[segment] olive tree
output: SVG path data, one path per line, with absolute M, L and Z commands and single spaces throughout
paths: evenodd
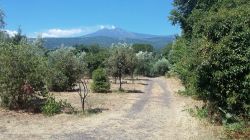
M 119 79 L 120 86 L 119 88 L 121 91 L 122 87 L 122 76 L 125 74 L 129 73 L 133 73 L 135 68 L 136 57 L 135 56 L 133 52 L 133 50 L 131 46 L 125 43 L 124 44 L 120 43 L 116 44 L 113 44 L 111 49 L 110 56 L 107 60 L 107 64 L 109 72 L 112 76 L 116 78 L 117 76 Z
M 153 75 L 157 76 L 166 74 L 167 70 L 168 71 L 170 67 L 170 65 L 167 59 L 166 58 L 162 58 L 162 59 L 157 60 L 153 66 Z
M 151 52 L 143 52 L 141 51 L 136 54 L 136 55 L 138 62 L 139 65 L 136 66 L 136 70 L 137 74 L 143 75 L 145 76 L 149 76 L 150 74 L 151 66 L 151 62 L 153 59 L 153 53 Z
M 84 71 L 84 64 L 83 55 L 85 55 L 85 53 L 84 52 L 79 55 L 75 55 L 74 53 L 74 49 L 72 48 L 61 48 L 49 53 L 49 58 L 48 56 L 49 61 L 49 65 L 51 69 L 51 87 L 50 85 L 51 90 L 58 91 L 73 90 L 76 85 L 77 81 L 79 81 L 81 78 Z

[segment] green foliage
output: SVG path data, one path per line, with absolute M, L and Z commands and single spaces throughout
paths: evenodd
M 153 66 L 153 53 L 151 52 L 143 52 L 141 51 L 136 54 L 136 55 L 138 62 L 139 66 L 138 64 L 136 68 L 136 73 L 140 75 L 149 76 L 151 75 L 152 70 L 151 70 Z
M 101 93 L 105 93 L 109 92 L 110 88 L 110 85 L 108 77 L 105 70 L 103 69 L 98 69 L 94 71 L 92 76 L 93 80 L 93 82 L 91 86 L 92 90 L 95 92 Z
M 169 59 L 169 55 L 171 50 L 172 50 L 172 45 L 174 44 L 171 43 L 167 45 L 165 45 L 167 46 L 162 49 L 162 55 L 167 59 Z
M 48 79 L 48 73 L 47 69 L 48 69 L 47 61 L 42 55 L 41 51 L 38 47 L 25 44 L 15 45 L 7 43 L 0 43 L 0 93 L 1 105 L 5 106 L 9 108 L 27 108 L 29 101 L 38 96 L 44 96 L 47 92 L 46 86 Z
M 249 122 L 248 124 L 242 121 L 241 122 L 237 122 L 229 124 L 226 124 L 224 125 L 226 133 L 227 136 L 232 139 L 248 139 L 249 137 L 250 131 Z
M 160 59 L 154 63 L 152 70 L 153 72 L 152 76 L 153 75 L 157 76 L 161 75 L 165 75 L 168 71 L 170 69 L 170 65 L 167 59 L 163 58 L 161 59 Z
M 122 85 L 121 80 L 122 76 L 126 74 L 130 74 L 132 78 L 136 67 L 137 62 L 137 58 L 133 50 L 130 45 L 125 44 L 127 43 L 121 44 L 123 43 L 119 43 L 113 45 L 110 51 L 110 57 L 106 60 L 108 71 L 110 75 L 116 78 L 118 77 L 120 81 L 120 90 Z
M 61 101 L 56 101 L 55 97 L 54 97 L 51 95 L 47 95 L 46 100 L 43 106 L 42 107 L 42 112 L 43 114 L 48 116 L 52 116 L 56 114 L 58 114 L 62 112 L 69 113 L 73 113 L 75 109 L 70 105 L 72 104 L 67 103 L 65 99 L 65 101 L 59 100 Z
M 87 54 L 84 56 L 84 60 L 86 65 L 86 70 L 88 70 L 87 74 L 91 77 L 93 71 L 99 68 L 104 68 L 105 66 L 104 62 L 108 57 L 109 56 L 108 52 L 106 48 L 103 48 L 98 45 L 89 45 L 91 46 L 85 45 L 75 45 L 74 47 L 76 48 L 75 51 L 77 53 L 85 52 Z
M 197 107 L 193 108 L 191 108 L 187 109 L 187 110 L 191 115 L 196 117 L 200 119 L 203 119 L 208 117 L 208 110 L 205 106 L 200 108 L 200 107 L 195 106 Z
M 180 23 L 185 34 L 172 45 L 172 49 L 169 53 L 168 58 L 172 66 L 172 70 L 178 73 L 183 82 L 191 94 L 197 96 L 207 102 L 215 105 L 213 109 L 218 111 L 222 114 L 223 118 L 227 119 L 228 113 L 232 116 L 237 116 L 237 120 L 241 118 L 250 120 L 250 82 L 249 78 L 250 72 L 250 33 L 250 8 L 250 1 L 246 0 L 224 0 L 220 1 L 216 0 L 206 1 L 202 0 L 192 1 L 185 1 L 175 0 L 176 9 L 172 13 L 172 17 L 173 23 Z
M 27 37 L 24 35 L 22 35 L 22 31 L 20 27 L 19 26 L 17 34 L 15 34 L 15 36 L 11 38 L 11 42 L 16 45 L 20 44 L 24 42 L 27 42 Z
M 200 118 L 206 118 L 208 115 L 208 110 L 207 109 L 203 107 L 204 108 L 196 108 L 197 114 L 196 115 Z
M 63 48 L 56 50 L 49 53 L 49 58 L 48 56 L 50 69 L 51 84 L 50 88 L 55 91 L 61 91 L 72 90 L 74 87 L 76 83 L 81 77 L 84 72 L 84 58 L 85 53 L 81 53 L 80 55 L 75 55 L 74 53 L 74 49 L 72 48 Z
M 62 103 L 61 101 L 59 102 L 56 101 L 54 97 L 50 96 L 49 96 L 46 101 L 43 107 L 42 108 L 43 115 L 44 113 L 45 115 L 50 116 L 60 113 L 62 108 Z
M 137 53 L 141 51 L 144 52 L 153 52 L 154 50 L 153 46 L 149 44 L 133 44 L 132 47 L 135 53 Z

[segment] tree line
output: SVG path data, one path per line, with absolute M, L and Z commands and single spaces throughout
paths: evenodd
M 43 47 L 43 39 L 39 37 L 31 43 L 26 36 L 22 34 L 21 29 L 19 29 L 17 34 L 11 38 L 3 29 L 0 33 L 0 101 L 1 105 L 10 109 L 27 109 L 31 107 L 44 106 L 42 107 L 48 114 L 51 111 L 57 112 L 61 105 L 57 105 L 55 99 L 49 95 L 50 91 L 74 91 L 83 77 L 93 78 L 93 82 L 91 85 L 91 89 L 95 92 L 110 92 L 110 78 L 113 78 L 115 82 L 118 81 L 120 85 L 119 90 L 123 90 L 122 85 L 122 78 L 128 76 L 134 79 L 134 75 L 153 76 L 157 76 L 164 75 L 169 69 L 169 61 L 161 55 L 155 52 L 153 46 L 146 44 L 135 44 L 131 45 L 123 43 L 114 44 L 108 48 L 105 48 L 98 45 L 84 45 L 80 44 L 69 47 L 63 47 L 51 50 L 47 49 Z M 4 21 L 1 26 L 4 27 Z

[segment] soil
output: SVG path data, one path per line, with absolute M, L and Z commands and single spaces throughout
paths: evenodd
M 222 128 L 219 126 L 214 126 L 193 117 L 185 110 L 195 105 L 197 102 L 190 98 L 179 96 L 176 92 L 184 89 L 179 80 L 177 79 L 160 77 L 158 78 L 147 78 L 136 80 L 135 84 L 128 82 L 122 86 L 128 91 L 121 93 L 113 93 L 103 94 L 91 93 L 88 98 L 87 107 L 93 109 L 98 108 L 102 110 L 102 113 L 89 115 L 85 115 L 79 114 L 75 115 L 65 114 L 61 114 L 50 117 L 46 117 L 41 114 L 32 114 L 21 112 L 15 112 L 2 109 L 0 111 L 0 139 L 58 139 L 69 140 L 116 139 L 122 140 L 133 139 L 164 139 L 162 140 L 169 139 L 200 139 L 207 140 L 220 139 Z M 57 99 L 65 99 L 75 107 L 80 109 L 80 101 L 77 93 L 68 93 L 54 93 Z M 112 90 L 117 89 L 118 84 L 112 84 Z

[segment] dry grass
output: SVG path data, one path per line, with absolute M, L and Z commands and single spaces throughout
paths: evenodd
M 133 85 L 128 79 L 126 84 L 123 84 L 123 88 L 127 90 L 124 92 L 116 92 L 119 86 L 118 84 L 112 84 L 112 93 L 103 94 L 97 93 L 90 93 L 87 99 L 87 109 L 96 108 L 108 109 L 101 113 L 89 116 L 89 115 L 76 114 L 76 115 L 61 114 L 50 117 L 46 117 L 41 114 L 30 114 L 22 112 L 15 112 L 2 109 L 0 111 L 0 139 L 83 139 L 210 139 L 218 139 L 219 132 L 220 129 L 209 124 L 204 125 L 204 123 L 192 117 L 184 110 L 191 105 L 195 104 L 192 99 L 180 96 L 176 92 L 184 89 L 179 80 L 172 78 L 166 80 L 164 77 L 151 79 L 138 80 Z M 66 100 L 79 110 L 81 109 L 79 97 L 77 92 L 62 92 L 58 93 L 53 93 L 58 100 Z M 143 92 L 147 82 L 150 84 L 147 92 Z M 132 93 L 132 91 L 137 91 L 136 93 Z
M 222 126 L 214 125 L 210 123 L 206 120 L 199 120 L 198 118 L 194 117 L 192 117 L 190 113 L 189 114 L 188 109 L 197 107 L 201 107 L 205 104 L 203 102 L 199 100 L 195 100 L 191 97 L 185 97 L 181 95 L 178 94 L 179 91 L 185 90 L 185 88 L 181 83 L 181 82 L 178 78 L 174 77 L 172 77 L 166 79 L 166 86 L 171 90 L 175 100 L 177 100 L 172 103 L 180 103 L 178 104 L 174 104 L 178 111 L 178 116 L 177 114 L 178 119 L 183 121 L 188 125 L 185 125 L 186 129 L 189 129 L 193 127 L 195 128 L 196 127 L 197 128 L 197 132 L 202 131 L 204 131 L 203 134 L 206 132 L 206 133 L 210 133 L 214 136 L 219 137 L 217 138 L 222 138 L 226 137 L 223 135 L 223 128 Z
M 107 115 L 110 115 L 110 111 L 118 115 L 120 110 L 128 110 L 131 106 L 137 99 L 138 93 L 121 93 L 113 92 L 105 94 L 99 93 L 90 93 L 87 99 L 87 104 L 86 102 L 87 109 L 92 109 L 99 108 L 105 110 L 100 114 L 88 116 L 81 114 L 59 114 L 51 117 L 47 117 L 41 114 L 36 114 L 28 113 L 21 111 L 20 112 L 5 110 L 7 109 L 0 108 L 0 139 L 49 139 L 53 135 L 77 132 L 86 129 L 85 125 L 94 125 L 100 123 L 99 118 L 100 116 L 104 119 L 108 118 Z M 78 110 L 81 110 L 81 105 L 79 96 L 77 92 L 51 92 L 56 98 L 58 100 L 65 100 Z M 124 88 L 129 89 L 134 89 L 143 91 L 145 86 L 140 83 L 144 81 L 138 81 L 134 84 L 128 83 L 123 85 Z M 112 90 L 116 90 L 119 84 L 112 84 Z

